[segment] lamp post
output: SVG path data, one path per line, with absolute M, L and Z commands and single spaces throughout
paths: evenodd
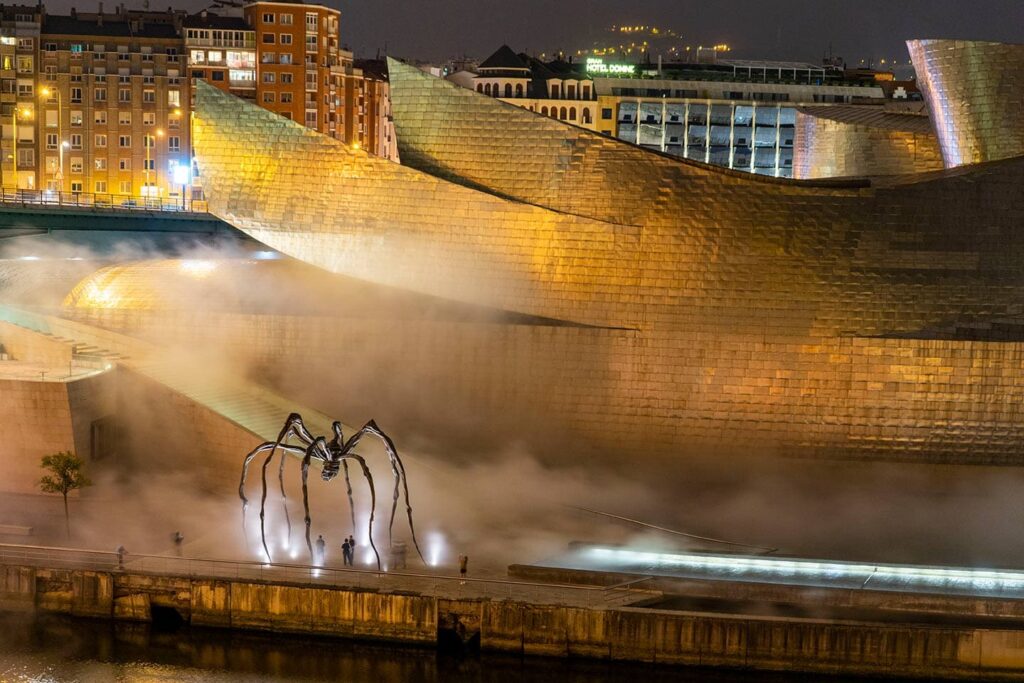
M 21 119 L 26 120 L 31 118 L 32 112 L 30 109 L 26 108 L 19 110 L 16 106 L 12 112 L 13 136 L 13 148 L 14 170 L 14 188 L 17 194 L 19 180 L 18 169 L 17 143 L 18 135 L 18 126 L 19 114 L 21 114 Z
M 49 97 L 55 94 L 57 102 L 57 129 L 59 153 L 59 165 L 56 178 L 59 182 L 59 188 L 58 192 L 62 193 L 63 189 L 64 170 L 63 161 L 65 147 L 70 145 L 63 140 L 62 129 L 62 110 L 61 93 L 59 89 L 44 87 L 41 91 L 42 97 Z
M 151 165 L 151 148 L 155 146 L 157 138 L 163 137 L 163 129 L 156 129 L 153 136 L 148 136 L 148 143 L 146 146 L 146 172 L 145 176 L 146 180 L 146 192 L 144 193 L 147 197 L 151 196 L 153 187 L 150 181 Z

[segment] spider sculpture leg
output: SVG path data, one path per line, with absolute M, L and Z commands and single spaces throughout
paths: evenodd
M 348 464 L 343 458 L 342 465 L 350 508 L 352 527 L 353 534 L 356 528 L 354 498 L 351 485 Z M 343 449 L 344 441 L 342 431 L 342 426 L 340 422 L 335 421 L 332 426 L 334 437 L 329 445 L 334 452 L 339 452 Z
M 370 420 L 366 425 L 353 435 L 345 445 L 343 451 L 347 453 L 357 445 L 364 434 L 371 434 L 381 439 L 385 447 L 392 469 L 395 482 L 392 511 L 389 527 L 389 539 L 393 525 L 399 499 L 400 485 L 404 490 L 404 494 L 409 524 L 413 542 L 419 556 L 425 562 L 424 558 L 416 537 L 412 511 L 404 465 L 399 457 L 393 441 L 377 425 L 374 420 Z
M 260 514 L 261 524 L 261 532 L 265 552 L 267 548 L 265 536 L 263 531 L 264 509 L 266 498 L 266 465 L 277 449 L 282 450 L 282 459 L 285 459 L 285 453 L 302 456 L 306 451 L 302 448 L 285 444 L 279 445 L 272 442 L 266 442 L 259 446 L 246 456 L 243 466 L 243 472 L 239 490 L 239 494 L 242 500 L 243 515 L 242 513 L 243 536 L 246 532 L 246 512 L 249 502 L 244 492 L 246 472 L 251 461 L 260 453 L 269 451 L 270 453 L 263 467 L 263 485 Z M 268 551 L 267 558 L 271 557 Z
M 377 561 L 378 571 L 381 567 L 380 558 L 374 543 L 372 533 L 375 514 L 375 492 L 372 475 L 363 459 L 356 455 L 341 455 L 333 458 L 326 440 L 322 437 L 318 437 L 309 447 L 303 459 L 301 472 L 304 510 L 305 514 L 305 537 L 310 556 L 314 557 L 311 539 L 311 519 L 308 492 L 308 471 L 312 460 L 316 459 L 326 464 L 332 461 L 336 463 L 338 459 L 351 458 L 359 463 L 369 486 L 371 503 L 368 531 L 369 542 Z

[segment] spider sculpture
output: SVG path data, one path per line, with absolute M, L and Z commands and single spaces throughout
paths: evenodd
M 243 509 L 243 526 L 248 502 L 244 488 L 249 467 L 254 458 L 261 453 L 269 452 L 262 466 L 262 490 L 260 516 L 261 536 L 264 550 L 269 561 L 271 557 L 265 535 L 265 510 L 267 494 L 267 470 L 276 452 L 282 452 L 279 468 L 280 491 L 285 501 L 286 518 L 290 537 L 291 526 L 287 511 L 284 477 L 286 453 L 301 457 L 302 492 L 305 517 L 305 538 L 310 557 L 314 556 L 310 537 L 311 527 L 307 480 L 309 467 L 314 459 L 322 464 L 321 478 L 326 482 L 333 480 L 341 470 L 344 474 L 353 528 L 355 528 L 355 510 L 347 460 L 353 460 L 358 464 L 368 484 L 371 502 L 368 529 L 369 543 L 380 569 L 380 558 L 372 536 L 376 497 L 372 475 L 364 458 L 353 451 L 364 435 L 375 435 L 383 442 L 391 467 L 394 480 L 393 504 L 389 526 L 389 543 L 401 491 L 403 492 L 412 539 L 418 554 L 423 558 L 415 533 L 404 466 L 391 439 L 371 420 L 345 441 L 341 423 L 336 421 L 332 425 L 334 436 L 329 442 L 324 436 L 314 437 L 305 426 L 299 414 L 293 413 L 288 416 L 276 442 L 265 442 L 246 455 L 243 465 L 239 491 Z M 291 438 L 298 440 L 302 445 L 293 445 L 286 442 Z

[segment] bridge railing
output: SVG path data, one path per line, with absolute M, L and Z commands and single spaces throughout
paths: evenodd
M 29 207 L 42 206 L 112 210 L 206 213 L 208 209 L 207 202 L 202 200 L 194 200 L 187 197 L 154 197 L 124 194 L 54 191 L 56 190 L 35 190 L 2 188 L 0 192 L 0 206 L 8 206 Z
M 120 571 L 153 575 L 183 576 L 202 579 L 226 579 L 336 587 L 393 592 L 405 592 L 453 598 L 484 598 L 564 605 L 596 607 L 623 605 L 651 596 L 652 591 L 643 589 L 641 580 L 636 587 L 624 584 L 606 587 L 533 582 L 491 578 L 460 577 L 437 573 L 405 571 L 377 570 L 375 566 L 345 567 L 247 561 L 126 553 L 122 557 L 115 551 L 107 551 L 26 545 L 0 544 L 0 564 L 38 567 L 52 569 L 77 569 L 110 572 Z

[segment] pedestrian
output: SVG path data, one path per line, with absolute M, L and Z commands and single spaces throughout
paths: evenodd
M 316 564 L 324 564 L 326 543 L 321 533 L 318 537 L 316 541 Z
M 460 555 L 458 559 L 459 563 L 460 579 L 461 577 L 460 585 L 465 585 L 466 573 L 467 575 L 468 556 L 464 555 Z
M 348 538 L 350 549 L 350 565 L 354 565 L 356 549 L 356 543 L 354 539 L 354 536 L 350 534 Z
M 172 538 L 175 548 L 175 552 L 178 557 L 182 557 L 182 546 L 184 538 L 180 531 L 176 531 Z
M 119 545 L 116 550 L 118 562 L 118 570 L 123 571 L 124 569 L 124 559 L 127 552 L 123 545 Z
M 352 564 L 351 548 L 348 539 L 345 539 L 342 545 L 343 557 L 343 564 L 346 566 L 351 566 Z

